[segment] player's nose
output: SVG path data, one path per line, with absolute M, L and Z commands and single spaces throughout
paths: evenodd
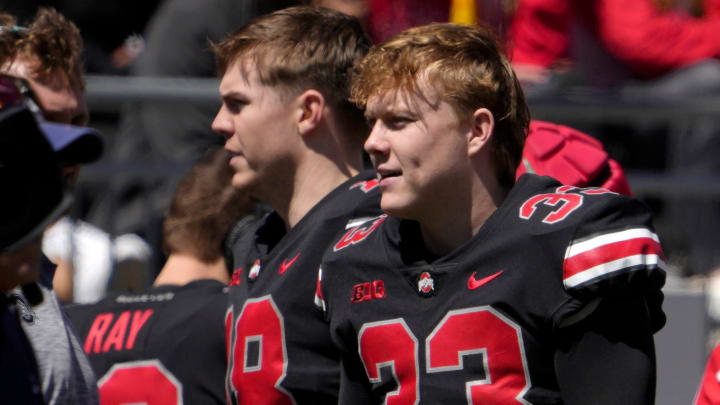
M 364 145 L 364 149 L 370 156 L 386 154 L 389 153 L 389 144 L 385 136 L 386 130 L 378 119 L 374 124 L 368 137 Z
M 225 106 L 223 105 L 218 112 L 213 121 L 211 125 L 212 130 L 217 133 L 223 136 L 226 141 L 232 137 L 234 133 L 234 128 L 231 120 L 228 116 L 225 110 Z

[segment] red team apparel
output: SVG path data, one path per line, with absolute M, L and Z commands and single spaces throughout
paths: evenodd
M 226 351 L 224 329 L 228 298 L 227 286 L 217 280 L 199 280 L 180 286 L 160 286 L 143 293 L 110 296 L 95 304 L 68 306 L 66 310 L 78 333 L 87 355 L 97 376 L 101 403 L 108 404 L 143 403 L 156 405 L 169 404 L 225 404 L 226 400 L 223 382 L 226 366 Z
M 368 218 L 379 214 L 377 181 L 373 172 L 364 172 L 340 185 L 312 208 L 290 231 L 286 232 L 283 220 L 274 211 L 250 227 L 233 246 L 235 272 L 231 281 L 230 296 L 232 308 L 232 319 L 228 326 L 230 354 L 226 383 L 232 404 L 337 404 L 339 380 L 339 356 L 334 350 L 322 312 L 315 307 L 313 301 L 316 289 L 316 275 L 322 254 L 338 232 L 353 222 L 354 218 Z
M 472 238 L 446 256 L 436 257 L 425 250 L 417 222 L 381 216 L 345 233 L 324 258 L 319 274 L 317 303 L 324 309 L 334 343 L 341 352 L 344 361 L 341 404 L 525 404 L 612 403 L 576 396 L 587 383 L 594 387 L 617 386 L 612 372 L 597 371 L 590 381 L 578 381 L 575 371 L 586 361 L 596 364 L 611 363 L 610 370 L 625 366 L 626 359 L 603 359 L 605 346 L 592 344 L 598 349 L 583 360 L 572 356 L 577 342 L 602 321 L 607 336 L 621 336 L 628 331 L 640 330 L 637 339 L 623 337 L 618 341 L 638 343 L 652 357 L 652 334 L 666 322 L 661 306 L 665 275 L 662 248 L 650 224 L 651 214 L 639 201 L 600 189 L 563 186 L 550 178 L 527 174 L 521 177 L 509 196 Z M 631 403 L 647 403 L 647 392 L 629 394 L 628 398 L 645 398 Z
M 695 405 L 715 405 L 720 404 L 720 345 L 717 345 L 713 350 L 708 360 L 701 382 L 699 389 L 694 402 Z

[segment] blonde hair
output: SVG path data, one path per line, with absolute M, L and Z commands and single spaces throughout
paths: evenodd
M 520 161 L 529 125 L 530 115 L 521 87 L 498 42 L 490 32 L 483 28 L 447 23 L 410 28 L 372 49 L 358 66 L 351 90 L 351 100 L 364 109 L 369 98 L 397 90 L 420 94 L 420 80 L 431 84 L 443 100 L 451 104 L 459 117 L 464 118 L 482 106 L 490 110 L 496 122 L 491 146 L 497 177 L 501 185 L 510 187 L 514 182 L 516 169 Z

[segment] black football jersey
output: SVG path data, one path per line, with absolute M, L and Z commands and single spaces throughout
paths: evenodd
M 573 325 L 583 321 L 604 297 L 638 297 L 649 309 L 653 332 L 665 324 L 661 304 L 665 275 L 661 246 L 651 226 L 651 215 L 642 202 L 598 188 L 586 189 L 564 186 L 547 177 L 524 175 L 499 207 L 472 238 L 446 256 L 434 257 L 425 250 L 417 222 L 380 216 L 344 233 L 325 255 L 318 276 L 318 304 L 323 308 L 330 326 L 332 338 L 343 358 L 343 384 L 356 389 L 343 389 L 342 404 L 384 403 L 409 404 L 563 404 L 553 363 L 553 353 Z
M 233 316 L 228 328 L 228 335 L 231 346 L 226 383 L 232 404 L 336 404 L 339 384 L 339 358 L 330 340 L 329 332 L 322 313 L 314 304 L 317 281 L 317 271 L 322 255 L 336 234 L 357 219 L 379 215 L 379 193 L 374 172 L 364 172 L 340 185 L 319 202 L 287 234 L 282 220 L 274 211 L 261 219 L 235 243 L 233 250 L 235 270 L 231 281 L 230 294 Z
M 216 280 L 199 280 L 180 286 L 159 286 L 142 293 L 111 295 L 94 304 L 70 305 L 65 308 L 78 333 L 80 340 L 96 374 L 102 403 L 154 403 L 217 404 L 226 403 L 225 388 L 223 382 L 226 368 L 225 321 L 227 316 L 228 286 Z

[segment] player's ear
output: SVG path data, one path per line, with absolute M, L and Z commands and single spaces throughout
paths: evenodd
M 469 132 L 468 149 L 468 155 L 472 157 L 478 154 L 485 146 L 489 144 L 494 128 L 494 118 L 492 113 L 486 108 L 480 108 L 474 111 L 470 119 L 471 121 L 471 127 Z
M 318 90 L 310 89 L 305 91 L 297 98 L 299 110 L 298 129 L 299 134 L 303 136 L 312 132 L 320 123 L 324 114 L 325 106 L 325 100 L 323 95 Z

